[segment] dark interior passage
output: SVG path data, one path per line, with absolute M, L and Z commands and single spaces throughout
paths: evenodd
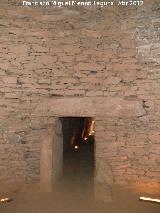
M 63 117 L 62 119 L 61 117 L 63 136 L 63 180 L 68 183 L 70 183 L 76 187 L 76 188 L 80 187 L 81 188 L 82 187 L 89 191 L 93 189 L 94 173 L 94 122 L 93 118 L 85 117 Z

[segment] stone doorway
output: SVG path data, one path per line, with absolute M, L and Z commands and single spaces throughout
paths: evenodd
M 88 194 L 90 192 L 93 196 L 94 176 L 94 119 L 90 117 L 63 117 L 61 118 L 63 137 L 63 177 L 62 179 L 64 184 L 68 186 L 70 185 L 78 190 L 78 187 L 81 188 L 85 189 L 85 194 Z M 83 190 L 79 190 L 79 194 L 81 191 Z
M 131 117 L 140 116 L 144 111 L 141 102 L 137 101 L 132 101 L 132 103 L 126 100 L 123 100 L 119 98 L 112 99 L 100 98 L 77 97 L 75 98 L 58 98 L 52 99 L 47 102 L 41 103 L 36 109 L 34 115 L 39 117 L 39 113 L 52 117 L 54 121 L 50 125 L 44 123 L 44 127 L 41 131 L 43 136 L 40 139 L 41 143 L 40 166 L 40 185 L 41 191 L 52 191 L 52 183 L 58 179 L 62 174 L 62 167 L 57 166 L 59 162 L 63 163 L 63 155 L 62 148 L 63 144 L 62 125 L 60 118 L 68 116 L 83 117 L 94 117 L 95 123 L 95 151 L 94 191 L 95 197 L 102 200 L 110 201 L 112 196 L 112 190 L 114 183 L 114 176 L 115 174 L 112 168 L 112 163 L 110 159 L 110 154 L 112 154 L 110 147 L 110 135 L 105 130 L 108 124 L 107 120 L 111 117 L 116 121 L 120 117 L 124 116 L 127 118 Z M 110 128 L 110 131 L 114 131 L 114 128 Z M 58 137 L 60 143 L 56 143 Z M 58 160 L 53 160 L 56 158 Z
M 95 163 L 94 154 L 94 119 L 90 117 L 60 117 L 55 120 L 54 128 L 51 128 L 48 130 L 43 138 L 41 148 L 41 182 L 40 186 L 42 191 L 54 191 L 54 186 L 57 185 L 57 181 L 62 179 L 68 182 L 72 180 L 72 183 L 81 180 L 84 184 L 88 184 L 84 188 L 88 187 L 88 186 L 92 187 L 93 192 L 94 178 L 94 161 Z

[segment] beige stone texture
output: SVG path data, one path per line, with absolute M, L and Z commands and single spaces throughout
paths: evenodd
M 62 116 L 89 116 L 94 117 L 96 125 L 95 138 L 96 147 L 95 156 L 97 173 L 95 177 L 95 185 L 98 184 L 97 190 L 103 192 L 104 197 L 110 197 L 108 190 L 112 189 L 113 185 L 130 186 L 139 191 L 149 185 L 158 187 L 160 183 L 160 149 L 160 68 L 160 55 L 159 0 L 147 1 L 143 6 L 127 9 L 123 7 L 105 7 L 99 10 L 95 8 L 89 9 L 81 7 L 73 8 L 66 7 L 61 10 L 57 8 L 36 8 L 20 7 L 18 1 L 0 1 L 0 13 L 1 17 L 0 26 L 0 103 L 0 185 L 13 186 L 19 188 L 24 184 L 28 186 L 41 183 L 41 189 L 50 191 L 54 172 L 60 175 L 56 162 L 52 162 L 53 152 L 57 149 L 56 156 L 61 156 L 62 148 L 58 147 L 54 148 L 55 119 Z M 53 164 L 56 168 L 53 173 Z M 63 158 L 58 158 L 60 163 Z M 46 171 L 44 175 L 41 171 Z

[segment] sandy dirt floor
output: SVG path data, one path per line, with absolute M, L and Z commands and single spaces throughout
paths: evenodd
M 138 200 L 138 196 L 122 191 L 117 192 L 114 195 L 114 199 L 112 203 L 104 203 L 100 201 L 95 201 L 91 195 L 90 197 L 88 192 L 88 195 L 85 190 L 83 190 L 81 186 L 74 188 L 74 184 L 70 185 L 64 185 L 60 188 L 53 193 L 52 194 L 48 193 L 23 193 L 1 194 L 1 196 L 8 196 L 13 198 L 12 202 L 4 204 L 0 204 L 0 213 L 108 213 L 151 213 L 160 213 L 160 204 L 149 203 Z
M 139 195 L 132 194 L 131 191 L 114 190 L 113 195 L 113 202 L 109 203 L 105 203 L 101 201 L 95 201 L 93 197 L 93 168 L 91 164 L 93 160 L 92 156 L 88 154 L 88 152 L 83 151 L 83 154 L 79 152 L 79 154 L 73 152 L 66 157 L 64 173 L 65 173 L 65 178 L 62 178 L 54 187 L 53 193 L 22 193 L 18 192 L 10 193 L 0 193 L 0 198 L 8 196 L 14 200 L 12 202 L 4 204 L 0 202 L 0 213 L 160 213 L 160 204 L 150 203 L 139 201 Z

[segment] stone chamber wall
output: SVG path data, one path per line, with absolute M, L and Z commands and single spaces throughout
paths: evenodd
M 145 1 L 142 7 L 116 7 L 90 8 L 83 7 L 47 8 L 22 7 L 17 1 L 6 2 L 1 0 L 0 7 L 0 136 L 0 176 L 1 190 L 7 186 L 17 186 L 22 187 L 25 182 L 27 185 L 39 183 L 40 179 L 40 142 L 42 134 L 49 128 L 54 126 L 54 120 L 62 114 L 55 111 L 54 100 L 65 99 L 67 104 L 74 100 L 81 100 L 87 106 L 87 101 L 94 100 L 89 106 L 96 111 L 92 114 L 83 114 L 83 110 L 79 116 L 95 116 L 96 126 L 96 179 L 99 184 L 103 183 L 103 189 L 109 185 L 132 186 L 137 190 L 150 189 L 142 186 L 149 186 L 156 191 L 160 180 L 160 76 L 160 7 L 159 0 Z M 127 114 L 125 106 L 130 106 L 135 113 Z M 75 105 L 73 101 L 73 107 L 66 116 L 71 116 L 78 104 Z M 59 111 L 64 111 L 67 105 L 58 105 Z M 108 109 L 102 100 L 109 104 L 113 100 L 112 106 Z M 133 103 L 139 104 L 138 111 Z M 116 113 L 112 113 L 113 108 L 117 109 Z M 53 99 L 53 104 L 47 104 Z M 95 108 L 99 102 L 99 109 Z

